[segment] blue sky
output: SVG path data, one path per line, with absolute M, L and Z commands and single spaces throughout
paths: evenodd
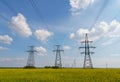
M 80 55 L 80 51 L 77 47 L 82 46 L 80 42 L 84 39 L 85 33 L 88 33 L 89 39 L 95 41 L 90 45 L 93 45 L 97 47 L 96 49 L 91 51 L 95 51 L 95 54 L 92 55 L 92 59 L 94 67 L 106 67 L 106 64 L 108 64 L 108 67 L 120 67 L 119 62 L 120 64 L 120 59 L 119 61 L 120 55 L 120 47 L 119 49 L 120 44 L 119 42 L 120 34 L 119 29 L 120 31 L 120 1 L 118 0 L 1 0 L 0 3 L 0 65 L 1 67 L 5 67 L 9 66 L 16 67 L 18 66 L 21 67 L 25 66 L 27 62 L 28 54 L 26 51 L 28 50 L 30 45 L 34 45 L 36 50 L 40 53 L 35 53 L 35 66 L 40 67 L 42 67 L 50 65 L 54 65 L 55 58 L 55 54 L 51 51 L 55 49 L 54 45 L 58 44 L 61 45 L 61 49 L 64 49 L 64 53 L 60 54 L 62 55 L 62 62 L 64 67 L 66 66 L 71 67 L 73 64 L 75 60 L 76 64 L 76 67 L 83 67 L 83 63 L 84 55 Z

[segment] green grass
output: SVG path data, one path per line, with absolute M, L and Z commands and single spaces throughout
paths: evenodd
M 120 82 L 120 69 L 0 69 L 0 82 Z

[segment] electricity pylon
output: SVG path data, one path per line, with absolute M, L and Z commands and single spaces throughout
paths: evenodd
M 93 48 L 94 49 L 96 47 L 88 45 L 94 41 L 89 41 L 88 38 L 87 32 L 85 35 L 85 41 L 80 42 L 85 44 L 85 46 L 83 47 L 79 47 L 80 50 L 82 48 L 86 50 L 83 52 L 81 52 L 81 54 L 85 54 L 84 59 L 83 69 L 84 68 L 93 68 L 93 66 L 91 58 L 91 54 L 94 54 L 94 52 L 91 52 L 90 49 Z
M 30 50 L 26 51 L 30 53 L 29 54 L 26 67 L 35 67 L 34 55 L 35 54 L 33 53 L 38 51 L 34 50 L 34 46 L 30 46 Z
M 55 65 L 55 67 L 57 67 L 61 68 L 62 67 L 61 56 L 61 52 L 65 51 L 60 49 L 60 45 L 56 45 L 56 50 L 53 50 L 53 52 L 56 52 Z

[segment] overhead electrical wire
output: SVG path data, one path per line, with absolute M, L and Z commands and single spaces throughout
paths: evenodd
M 37 6 L 37 1 L 35 0 L 29 0 L 33 8 L 40 19 L 45 23 L 45 22 L 42 15 L 41 14 L 41 13 Z M 106 2 L 109 0 L 105 1 L 99 12 L 94 21 L 90 28 L 92 28 L 95 24 L 102 12 L 106 4 Z M 2 0 L 2 4 L 3 2 L 9 9 L 15 13 L 16 13 L 16 9 L 15 11 L 5 0 L 4 1 Z M 46 25 L 47 30 L 50 30 L 47 24 Z M 6 18 L 0 15 L 2 18 L 6 20 Z M 55 40 L 54 38 L 55 42 L 58 42 Z
M 36 13 L 39 18 L 40 20 L 41 18 L 41 21 L 45 24 L 45 28 L 49 31 L 51 30 L 48 24 L 46 23 L 44 18 L 43 17 L 41 12 L 40 11 L 40 10 L 37 5 L 37 2 L 34 2 L 37 0 L 29 0 L 31 4 L 31 5 L 35 11 Z M 59 43 L 58 42 L 53 36 L 53 40 L 55 43 Z
M 12 6 L 8 4 L 5 0 L 0 0 L 0 3 L 4 4 L 11 12 L 16 14 L 18 12 L 13 8 L 12 7 Z M 1 14 L 0 13 L 0 17 L 6 21 L 9 21 L 9 19 L 3 15 Z
M 46 24 L 46 26 L 47 30 L 51 30 L 50 29 L 47 23 L 45 23 L 45 21 L 43 17 L 40 12 L 40 10 L 39 10 L 35 1 L 36 0 L 29 0 L 32 6 L 39 18 L 41 18 L 41 21 Z M 89 30 L 94 27 L 102 13 L 105 8 L 107 3 L 108 3 L 109 0 L 105 0 L 104 4 L 103 4 L 98 13 L 90 27 Z M 12 12 L 17 13 L 16 10 L 11 7 L 5 0 L 1 0 L 0 2 L 1 2 L 7 6 Z M 0 13 L 0 17 L 6 21 L 9 21 L 9 19 L 4 16 L 1 14 Z M 57 42 L 55 39 L 53 40 L 56 42 Z
M 99 10 L 98 13 L 93 22 L 90 26 L 89 28 L 88 26 L 88 30 L 91 30 L 95 25 L 103 12 L 107 5 L 109 0 L 105 0 Z M 72 31 L 71 33 L 75 33 L 76 31 L 77 28 L 77 31 L 79 27 L 76 28 L 76 30 L 73 26 L 72 29 L 71 27 Z M 66 37 L 67 37 L 67 36 L 66 35 Z
M 1 14 L 0 13 L 0 18 L 1 18 L 7 22 L 9 21 L 9 19 L 3 15 Z
M 10 5 L 4 0 L 0 0 L 0 2 L 7 6 L 8 9 L 16 14 L 17 14 L 17 11 Z
M 109 0 L 105 0 L 103 4 L 98 12 L 98 13 L 93 22 L 88 29 L 89 30 L 91 30 L 95 25 L 103 12 L 107 5 Z M 75 31 L 73 27 L 73 32 L 72 32 L 73 34 L 76 30 L 75 28 Z M 76 56 L 75 61 L 77 58 Z M 77 29 L 78 29 L 78 28 L 77 27 Z
M 7 5 L 7 7 L 13 14 L 17 14 L 17 11 L 9 4 L 4 0 L 1 0 L 0 2 L 2 2 L 6 7 Z M 10 23 L 9 19 L 3 15 L 1 14 L 0 13 L 0 18 L 4 19 L 6 22 Z M 31 37 L 33 40 L 35 39 L 31 36 Z
M 17 14 L 17 11 L 10 5 L 4 0 L 5 1 L 2 0 L 2 3 L 6 6 L 7 6 L 9 10 L 13 13 Z M 0 13 L 0 17 L 6 21 L 7 22 L 9 22 L 9 19 L 3 15 L 1 14 Z M 36 40 L 32 37 L 31 35 L 31 39 L 34 40 Z
M 30 1 L 29 3 L 31 4 L 26 4 L 26 8 L 27 6 L 29 9 L 30 5 L 34 10 L 36 15 L 38 15 L 36 16 L 40 18 L 39 13 L 40 11 L 38 9 L 36 14 L 36 10 L 34 8 L 35 6 L 34 7 L 34 2 L 32 0 L 32 4 Z M 50 43 L 51 45 L 51 42 L 50 41 L 46 41 L 42 43 L 45 43 L 43 44 L 41 43 L 39 44 L 44 46 L 44 47 L 49 49 L 50 51 L 51 49 Z M 34 31 L 38 29 L 32 28 L 33 29 L 32 33 L 36 32 Z M 31 39 L 35 40 L 37 39 L 33 39 L 35 38 L 31 36 Z M 36 1 L 36 6 L 39 0 L 37 1 L 38 0 L 34 0 Z M 47 44 L 49 47 L 48 47 L 45 45 L 43 45 L 46 44 L 47 42 Z M 34 25 L 32 21 L 30 24 L 33 24 Z M 29 1 L 31 0 L 27 0 Z M 42 22 L 43 22 L 43 21 L 42 20 Z M 33 27 L 33 26 L 32 25 L 32 27 Z M 53 45 L 52 44 L 52 46 L 53 46 Z
M 103 12 L 107 5 L 109 0 L 105 0 L 103 4 L 98 12 L 98 13 L 90 27 L 89 29 L 90 31 L 92 27 L 93 28 L 97 22 Z

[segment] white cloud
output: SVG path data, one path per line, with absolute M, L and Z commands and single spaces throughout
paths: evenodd
M 120 54 L 110 54 L 111 57 L 119 57 L 120 55 Z
M 70 34 L 70 39 L 73 39 L 75 36 L 75 34 L 73 33 Z
M 53 33 L 48 31 L 44 29 L 38 29 L 40 30 L 36 30 L 34 33 L 38 40 L 43 41 L 41 42 L 47 41 L 49 37 L 53 35 Z
M 0 62 L 9 62 L 13 60 L 10 58 L 2 58 L 1 57 Z
M 0 46 L 0 50 L 9 50 L 9 48 L 4 47 Z
M 112 44 L 114 41 L 115 43 L 115 39 L 113 38 L 110 39 L 109 37 L 108 40 L 102 43 L 103 46 L 104 44 L 104 46 Z
M 17 33 L 24 37 L 28 37 L 32 35 L 32 32 L 27 22 L 25 17 L 20 13 L 19 12 L 17 16 L 13 16 L 9 24 L 10 24 L 11 29 Z
M 66 50 L 70 50 L 72 48 L 69 46 L 64 46 L 63 48 Z
M 47 54 L 47 50 L 41 46 L 39 47 L 35 47 L 36 52 L 37 50 L 37 55 L 42 56 L 46 55 Z
M 84 40 L 85 36 L 85 33 L 88 33 L 89 35 L 89 39 L 92 40 L 96 40 L 100 38 L 103 34 L 102 35 L 99 29 L 101 28 L 94 29 L 96 28 L 94 28 L 91 30 L 90 31 L 87 29 L 80 28 L 77 32 L 73 33 L 70 34 L 70 38 L 73 39 L 74 39 L 80 42 L 80 41 Z M 75 36 L 72 36 L 73 35 Z
M 0 43 L 8 44 L 12 44 L 10 43 L 14 40 L 12 38 L 7 35 L 2 35 L 4 36 L 0 35 Z
M 25 61 L 25 58 L 16 58 L 13 60 L 18 61 Z
M 19 58 L 8 58 L 10 57 L 6 58 L 2 58 L 1 56 L 0 61 L 0 66 L 3 67 L 24 67 L 26 64 L 27 59 L 20 57 L 22 58 L 17 57 Z
M 120 39 L 120 31 L 119 33 L 120 29 L 120 22 L 119 22 L 115 20 L 112 21 L 112 22 L 108 24 L 108 32 L 106 33 L 106 37 L 109 39 L 102 44 L 105 45 L 103 44 L 107 45 L 106 43 L 110 43 L 108 45 L 114 43 L 112 42 L 117 42 L 115 41 L 120 40 L 119 37 Z
M 94 2 L 94 0 L 69 0 L 71 8 L 71 11 L 73 15 L 75 15 L 79 14 L 81 10 L 86 9 L 88 6 Z
M 25 61 L 25 59 L 23 58 L 0 58 L 0 62 L 16 62 L 21 61 Z
M 102 21 L 104 22 L 101 22 L 96 26 L 91 29 L 91 30 L 80 28 L 77 32 L 73 33 L 70 34 L 70 38 L 72 39 L 76 39 L 78 41 L 84 40 L 85 34 L 86 33 L 90 34 L 89 35 L 89 39 L 95 41 L 93 40 L 97 40 L 103 37 L 107 38 L 107 42 L 106 40 L 103 44 L 102 42 L 103 45 L 107 45 L 111 44 L 120 38 L 120 31 L 119 33 L 120 29 L 120 22 L 119 22 L 115 20 L 114 20 L 109 23 Z

